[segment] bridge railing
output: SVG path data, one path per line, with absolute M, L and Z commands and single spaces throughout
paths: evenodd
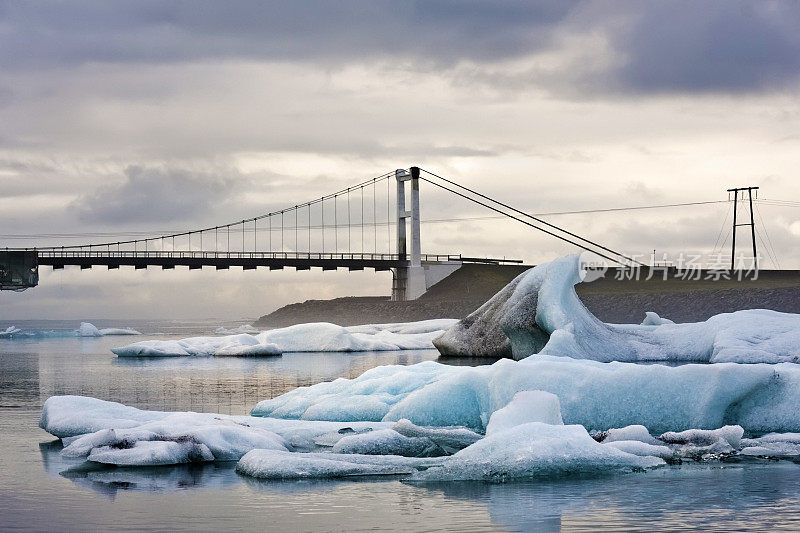
M 38 251 L 38 256 L 46 258 L 116 258 L 161 259 L 165 258 L 176 259 L 263 259 L 286 260 L 343 260 L 382 261 L 400 261 L 405 259 L 398 254 L 333 252 L 287 252 L 283 251 L 269 252 L 185 251 L 176 250 L 138 251 L 107 249 L 103 250 L 93 249 L 51 249 Z M 461 255 L 445 254 L 423 254 L 422 261 L 431 262 L 461 261 Z

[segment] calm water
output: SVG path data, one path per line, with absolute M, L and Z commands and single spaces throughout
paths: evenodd
M 108 348 L 152 336 L 79 339 L 0 340 L 0 527 L 4 530 L 193 530 L 342 531 L 347 530 L 460 531 L 639 530 L 700 528 L 708 530 L 800 530 L 800 466 L 789 462 L 671 467 L 640 474 L 505 484 L 461 483 L 415 486 L 391 478 L 354 481 L 258 482 L 235 474 L 231 464 L 134 469 L 100 468 L 60 458 L 60 445 L 37 426 L 41 403 L 52 394 L 83 394 L 149 409 L 209 411 L 244 415 L 256 402 L 301 386 L 339 377 L 354 377 L 367 369 L 381 364 L 409 364 L 437 358 L 436 351 L 351 354 L 294 354 L 265 358 L 189 358 L 139 361 L 116 359 Z M 131 323 L 145 332 L 185 334 L 208 334 L 215 328 L 207 324 Z

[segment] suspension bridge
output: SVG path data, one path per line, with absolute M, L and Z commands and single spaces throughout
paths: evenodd
M 0 249 L 0 290 L 23 290 L 38 285 L 38 266 L 51 266 L 54 270 L 74 265 L 86 270 L 100 265 L 114 270 L 127 265 L 139 269 L 154 267 L 163 269 L 211 267 L 221 271 L 236 266 L 250 271 L 258 268 L 307 270 L 311 268 L 392 271 L 392 300 L 415 300 L 430 287 L 467 263 L 522 263 L 518 260 L 484 257 L 465 257 L 458 253 L 423 253 L 421 238 L 420 182 L 494 212 L 492 216 L 506 218 L 620 265 L 644 265 L 640 261 L 442 176 L 418 167 L 389 172 L 315 199 L 279 210 L 217 226 L 111 242 Z

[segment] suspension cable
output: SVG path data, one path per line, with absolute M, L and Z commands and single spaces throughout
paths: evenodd
M 497 208 L 468 196 L 455 190 L 421 176 L 420 179 L 454 194 L 498 213 L 502 214 L 523 224 L 538 230 L 590 252 L 616 263 L 623 264 L 618 259 L 614 259 L 608 256 L 591 249 L 586 246 L 570 240 L 565 237 L 556 234 L 548 230 L 539 227 L 531 223 L 513 215 L 504 212 Z M 636 261 L 638 264 L 643 264 Z
M 454 182 L 424 169 L 419 169 L 432 176 L 469 192 L 484 199 L 494 203 L 521 215 L 529 218 L 538 222 L 589 244 L 642 266 L 646 266 L 645 264 L 633 258 L 609 248 L 543 220 L 478 192 L 469 188 Z M 561 239 L 576 245 L 578 244 L 562 237 Z M 455 190 L 447 189 L 451 192 L 458 194 Z M 589 251 L 591 250 L 583 246 L 578 246 Z M 424 180 L 430 183 L 435 183 L 426 179 Z M 541 228 L 536 228 L 542 231 L 545 231 Z M 555 236 L 551 232 L 545 232 Z M 611 259 L 611 260 L 619 263 L 621 262 Z M 470 199 L 463 195 L 458 195 L 464 197 Z M 598 254 L 608 259 L 608 257 Z

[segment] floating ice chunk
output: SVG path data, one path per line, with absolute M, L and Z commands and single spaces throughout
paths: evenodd
M 224 327 L 219 327 L 213 332 L 217 335 L 234 335 L 244 333 L 253 335 L 258 334 L 261 330 L 256 328 L 251 325 L 244 324 L 234 328 L 228 329 Z
M 351 333 L 356 333 L 375 334 L 381 331 L 387 331 L 392 333 L 407 334 L 414 334 L 440 332 L 446 330 L 458 322 L 458 319 L 432 319 L 413 322 L 401 323 L 372 324 L 353 326 L 349 326 L 344 329 Z
M 674 457 L 675 453 L 668 446 L 662 445 L 655 445 L 637 440 L 616 440 L 609 442 L 603 441 L 603 445 L 611 446 L 623 452 L 639 456 L 649 456 L 658 457 L 666 460 Z
M 99 329 L 92 324 L 87 322 L 82 322 L 78 330 L 78 336 L 83 337 L 98 337 L 103 336 Z
M 440 464 L 442 460 L 432 459 L 423 459 L 388 456 L 345 455 L 330 453 L 291 453 L 268 450 L 253 450 L 247 454 L 238 462 L 236 469 L 239 473 L 257 478 L 268 479 L 330 478 L 352 476 L 409 474 L 419 468 Z
M 0 338 L 10 338 L 16 334 L 21 332 L 22 330 L 13 325 L 8 327 L 4 330 L 0 332 Z
M 433 427 L 460 426 L 483 432 L 492 413 L 508 404 L 518 391 L 542 390 L 559 396 L 563 421 L 568 424 L 580 424 L 592 430 L 623 427 L 634 424 L 643 425 L 653 434 L 696 428 L 719 428 L 727 423 L 738 424 L 752 434 L 779 431 L 800 431 L 800 367 L 796 365 L 693 364 L 677 366 L 607 363 L 538 355 L 518 362 L 504 359 L 489 366 L 459 367 L 427 362 L 409 366 L 388 366 L 375 368 L 352 380 L 341 379 L 295 390 L 281 396 L 259 403 L 252 411 L 252 415 L 296 419 L 342 420 L 349 412 L 351 420 L 395 421 L 406 418 L 418 426 Z
M 191 442 L 204 445 L 210 452 L 212 460 L 222 461 L 237 460 L 247 452 L 254 448 L 287 450 L 285 441 L 276 434 L 261 428 L 253 427 L 228 418 L 216 417 L 194 413 L 174 413 L 166 418 L 146 423 L 131 429 L 107 429 L 79 437 L 66 446 L 62 453 L 66 457 L 82 457 L 93 453 L 99 448 L 130 449 L 145 441 L 158 441 Z M 105 462 L 113 463 L 115 458 L 124 457 L 119 454 L 104 454 Z M 114 464 L 132 464 L 133 459 L 124 459 L 125 463 Z
M 98 330 L 102 336 L 114 336 L 137 335 L 141 335 L 141 332 L 131 328 L 103 328 Z
M 709 446 L 715 444 L 721 439 L 725 441 L 731 447 L 735 449 L 739 448 L 744 431 L 742 427 L 737 425 L 729 425 L 718 429 L 712 430 L 692 429 L 680 432 L 666 432 L 659 437 L 659 440 L 671 444 L 679 444 L 683 445 L 688 444 L 696 446 Z
M 147 422 L 164 419 L 172 413 L 168 412 L 144 411 L 115 402 L 110 402 L 82 396 L 54 396 L 47 399 L 43 405 L 39 426 L 46 431 L 60 438 L 93 433 L 102 429 L 120 429 L 137 427 Z
M 539 265 L 522 274 L 477 311 L 450 328 L 434 343 L 444 355 L 512 355 L 517 360 L 535 353 L 601 361 L 657 361 L 761 363 L 800 362 L 800 314 L 782 313 L 760 309 L 715 315 L 704 322 L 676 324 L 650 313 L 642 324 L 605 324 L 589 312 L 577 296 L 573 285 L 581 281 L 580 257 L 575 255 Z
M 553 394 L 538 390 L 534 391 L 523 391 L 516 393 L 510 402 L 505 406 L 493 412 L 486 428 L 486 436 L 490 435 L 524 423 L 537 422 L 554 425 L 563 425 L 558 397 Z
M 451 454 L 472 444 L 484 437 L 475 432 L 463 427 L 456 427 L 434 428 L 417 426 L 404 418 L 392 424 L 392 429 L 407 437 L 421 437 L 428 438 L 445 451 L 446 453 Z
M 752 439 L 741 439 L 741 446 L 751 446 L 772 443 L 783 443 L 800 444 L 800 433 L 768 433 L 758 438 Z
M 551 425 L 538 422 L 531 422 L 492 434 L 446 459 L 442 465 L 416 474 L 410 479 L 429 481 L 458 480 L 480 480 L 503 481 L 507 479 L 545 477 L 649 468 L 664 464 L 664 460 L 654 457 L 640 457 L 597 442 L 590 436 L 584 427 L 577 425 Z
M 430 323 L 393 324 L 345 328 L 331 323 L 309 323 L 271 330 L 252 335 L 245 331 L 220 337 L 196 337 L 179 340 L 156 340 L 144 341 L 113 349 L 112 352 L 121 357 L 136 357 L 248 355 L 273 355 L 288 352 L 335 352 L 380 351 L 433 348 L 432 339 L 441 334 L 442 330 L 433 328 L 439 326 L 443 327 L 452 321 L 429 321 Z
M 740 455 L 760 457 L 777 458 L 794 458 L 800 456 L 800 444 L 788 442 L 771 442 L 758 446 L 749 446 L 742 448 L 739 452 Z
M 120 357 L 149 357 L 212 356 L 280 355 L 281 351 L 279 347 L 272 343 L 260 342 L 258 338 L 245 334 L 232 335 L 234 336 L 216 337 L 197 337 L 178 340 L 156 340 L 142 341 L 118 348 L 113 348 L 111 351 Z
M 214 457 L 210 450 L 203 444 L 186 439 L 181 441 L 138 441 L 128 448 L 105 446 L 93 449 L 88 457 L 88 461 L 125 466 L 150 466 L 213 461 Z
M 444 451 L 432 441 L 426 437 L 407 437 L 392 429 L 384 429 L 361 434 L 344 436 L 332 448 L 333 453 L 372 455 L 395 455 L 409 457 L 425 457 L 446 455 Z
M 655 326 L 665 324 L 674 324 L 675 322 L 671 320 L 664 318 L 660 317 L 657 313 L 648 311 L 645 318 L 640 325 L 651 326 Z
M 661 445 L 664 443 L 651 435 L 645 426 L 641 425 L 630 425 L 625 427 L 609 429 L 605 434 L 602 443 L 609 443 L 619 441 L 637 441 L 653 445 Z
M 43 407 L 40 427 L 63 439 L 68 456 L 84 456 L 93 448 L 106 445 L 125 446 L 140 440 L 173 440 L 187 438 L 206 444 L 218 460 L 235 460 L 253 448 L 291 449 L 295 451 L 311 451 L 318 448 L 314 441 L 322 436 L 340 431 L 356 433 L 389 428 L 389 423 L 371 422 L 355 422 L 345 423 L 322 421 L 308 421 L 198 413 L 145 411 L 113 402 L 78 396 L 56 396 L 48 399 Z

